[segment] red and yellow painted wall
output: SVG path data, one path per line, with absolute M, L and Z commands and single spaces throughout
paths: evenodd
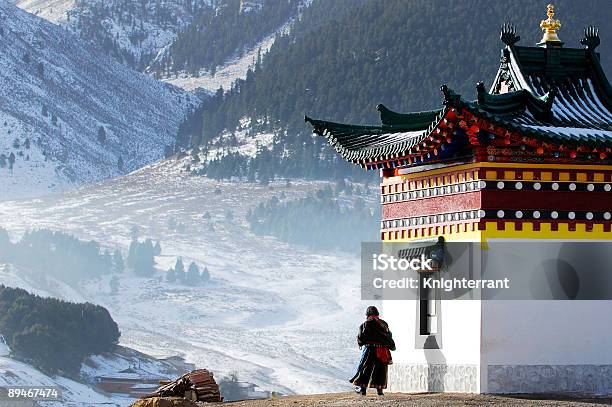
M 401 169 L 382 177 L 381 190 L 382 211 L 381 234 L 382 241 L 407 241 L 431 237 L 444 236 L 447 241 L 485 241 L 489 238 L 550 239 L 572 240 L 576 239 L 607 240 L 612 239 L 612 166 L 593 165 L 543 164 L 529 164 L 486 162 L 476 162 L 403 174 Z

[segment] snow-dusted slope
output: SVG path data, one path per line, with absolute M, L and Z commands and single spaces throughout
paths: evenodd
M 47 20 L 57 23 L 66 20 L 68 12 L 74 7 L 76 0 L 13 0 L 17 6 L 29 12 Z
M 171 57 L 170 49 L 180 31 L 190 24 L 199 9 L 216 3 L 211 0 L 193 0 L 189 3 L 182 0 L 167 0 L 163 2 L 148 0 L 142 2 L 146 14 L 139 4 L 129 5 L 123 0 L 92 0 L 79 2 L 75 0 L 13 0 L 20 8 L 60 25 L 68 30 L 101 47 L 122 62 L 139 70 L 154 72 L 161 61 Z M 265 54 L 273 44 L 275 36 L 289 29 L 294 19 L 290 19 L 287 23 L 247 49 L 239 50 L 221 66 L 217 68 L 215 74 L 203 69 L 196 76 L 185 71 L 159 75 L 161 80 L 190 91 L 200 88 L 214 93 L 220 86 L 228 90 L 236 79 L 244 79 L 248 69 L 254 65 L 258 52 Z M 254 12 L 262 7 L 263 0 L 241 2 L 241 12 Z M 310 0 L 304 0 L 302 10 L 310 4 Z
M 108 406 L 106 407 L 121 406 L 126 406 L 130 403 L 127 399 L 125 403 L 118 402 L 107 396 L 97 392 L 87 385 L 61 376 L 49 376 L 26 364 L 6 357 L 0 357 L 0 387 L 15 386 L 26 386 L 46 388 L 55 388 L 59 390 L 58 395 L 61 395 L 61 399 L 53 401 L 40 402 L 40 405 L 51 407 Z
M 246 52 L 239 56 L 235 56 L 231 58 L 222 66 L 216 69 L 214 74 L 205 70 L 201 70 L 197 77 L 186 72 L 181 72 L 170 76 L 162 77 L 161 80 L 190 91 L 198 89 L 203 89 L 211 93 L 222 87 L 226 90 L 230 89 L 231 85 L 238 79 L 245 79 L 248 69 L 254 67 L 259 51 L 263 55 L 269 51 L 273 44 L 276 34 L 285 31 L 289 28 L 290 22 L 276 32 L 266 37 Z M 162 58 L 168 47 L 160 52 L 158 58 Z
M 176 37 L 179 31 L 189 23 L 199 8 L 210 4 L 211 0 L 195 0 L 188 2 L 181 0 L 166 0 L 162 2 L 155 0 L 147 0 L 136 2 L 120 0 L 13 0 L 17 6 L 31 13 L 63 26 L 70 31 L 105 48 L 112 43 L 116 58 L 136 68 L 142 62 L 145 66 L 163 47 L 171 43 Z
M 44 373 L 26 363 L 10 358 L 8 354 L 3 351 L 4 345 L 0 336 L 0 387 L 12 386 L 17 387 L 23 386 L 32 387 L 53 388 L 58 390 L 57 397 L 50 401 L 40 402 L 40 405 L 48 407 L 73 407 L 90 406 L 127 407 L 136 399 L 123 394 L 115 394 L 101 393 L 95 384 L 98 377 L 111 376 L 116 376 L 127 369 L 133 370 L 141 377 L 157 377 L 163 380 L 171 380 L 192 369 L 194 366 L 177 367 L 167 361 L 155 359 L 141 353 L 128 348 L 118 347 L 115 352 L 101 355 L 93 355 L 86 359 L 82 366 L 79 380 Z M 4 406 L 3 401 L 0 399 L 0 406 Z
M 222 86 L 227 91 L 237 79 L 245 79 L 249 69 L 254 67 L 258 54 L 262 56 L 268 52 L 274 43 L 276 36 L 287 33 L 290 29 L 295 19 L 293 17 L 275 31 L 264 38 L 249 48 L 239 53 L 237 49 L 236 55 L 230 58 L 221 66 L 216 69 L 214 73 L 203 69 L 195 76 L 190 73 L 184 71 L 160 77 L 161 80 L 190 91 L 201 89 L 213 93 Z M 169 57 L 170 45 L 161 50 L 156 58 L 151 64 L 153 65 L 164 59 Z M 304 0 L 301 10 L 307 8 L 311 1 Z M 247 8 L 259 3 L 250 3 L 246 2 L 242 4 Z
M 358 355 L 355 340 L 355 330 L 361 320 L 366 304 L 359 299 L 359 256 L 342 253 L 321 253 L 287 244 L 270 237 L 255 236 L 250 232 L 245 218 L 247 211 L 275 195 L 298 198 L 330 184 L 311 181 L 273 182 L 272 188 L 238 182 L 219 182 L 181 172 L 185 162 L 164 161 L 144 168 L 126 176 L 97 185 L 84 187 L 60 196 L 49 196 L 33 201 L 0 203 L 0 225 L 8 229 L 13 237 L 32 227 L 62 229 L 84 239 L 95 239 L 111 248 L 120 247 L 126 252 L 132 226 L 139 225 L 141 238 L 150 237 L 161 242 L 163 255 L 156 257 L 158 272 L 152 279 L 138 278 L 127 272 L 119 276 L 118 295 L 111 295 L 108 278 L 79 285 L 79 293 L 91 301 L 107 308 L 121 328 L 121 344 L 158 357 L 179 354 L 198 366 L 212 369 L 217 377 L 235 371 L 241 380 L 255 383 L 265 390 L 306 393 L 347 390 Z M 188 264 L 192 261 L 209 269 L 212 279 L 208 285 L 197 287 L 165 282 L 163 271 L 171 267 L 179 256 Z M 0 283 L 24 285 L 33 291 L 45 289 L 40 280 L 26 275 L 19 279 L 9 272 L 0 276 Z M 371 206 L 378 205 L 373 194 L 365 196 Z M 54 295 L 71 295 L 68 289 L 56 289 Z M 170 224 L 185 224 L 184 230 L 177 231 Z M 233 211 L 233 220 L 227 220 L 227 210 Z
M 4 0 L 0 0 L 0 149 L 0 200 L 18 196 L 37 195 L 75 184 L 108 178 L 137 168 L 162 157 L 166 145 L 174 145 L 179 124 L 188 112 L 200 102 L 196 97 L 170 85 L 160 83 L 145 75 L 137 73 L 102 55 L 60 27 L 25 12 Z

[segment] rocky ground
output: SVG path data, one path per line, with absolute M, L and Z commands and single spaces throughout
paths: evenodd
M 382 407 L 417 406 L 421 407 L 438 406 L 575 406 L 612 405 L 612 399 L 562 399 L 528 396 L 497 396 L 489 395 L 440 393 L 420 394 L 387 394 L 383 397 L 379 397 L 372 393 L 365 397 L 350 393 L 329 394 L 298 396 L 292 396 L 275 399 L 243 401 L 228 403 L 233 407 L 310 407 L 314 406 L 323 407 Z

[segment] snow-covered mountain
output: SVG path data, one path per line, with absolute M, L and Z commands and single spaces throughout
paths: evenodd
M 172 42 L 180 31 L 187 25 L 201 8 L 210 4 L 212 0 L 138 0 L 134 1 L 114 0 L 13 0 L 18 7 L 60 25 L 84 39 L 90 41 L 121 62 L 142 71 L 161 49 Z
M 67 13 L 75 6 L 76 0 L 12 0 L 17 6 L 40 17 L 56 23 L 58 22 L 65 21 L 67 17 Z
M 155 76 L 159 79 L 191 91 L 199 88 L 212 93 L 220 87 L 228 89 L 236 79 L 244 79 L 249 67 L 253 66 L 258 55 L 264 55 L 273 43 L 276 35 L 289 29 L 295 15 L 289 16 L 285 22 L 270 29 L 265 36 L 254 38 L 243 38 L 240 47 L 227 55 L 224 62 L 213 70 L 203 67 L 195 71 L 189 71 L 180 67 L 164 68 L 174 57 L 174 46 L 178 36 L 192 24 L 202 24 L 202 13 L 213 13 L 226 7 L 235 0 L 137 0 L 128 2 L 123 0 L 12 0 L 18 7 L 59 25 L 83 39 L 90 42 L 118 61 L 135 69 Z M 240 1 L 239 2 L 239 14 L 248 14 L 260 12 L 266 4 L 266 0 Z M 206 22 L 215 30 L 214 24 L 222 24 L 213 17 Z M 301 9 L 307 7 L 310 1 L 304 0 Z M 206 48 L 206 43 L 197 45 Z M 184 42 L 179 48 L 185 49 Z M 197 31 L 204 29 L 200 25 Z
M 0 200 L 22 196 L 37 195 L 85 182 L 95 181 L 115 176 L 133 170 L 162 157 L 167 146 L 174 147 L 179 124 L 201 102 L 194 95 L 136 72 L 99 53 L 94 48 L 60 27 L 23 11 L 4 0 L 0 0 L 0 142 Z
M 237 52 L 213 72 L 203 68 L 195 75 L 186 71 L 181 71 L 159 76 L 159 79 L 166 82 L 190 91 L 202 89 L 212 94 L 221 87 L 226 90 L 231 88 L 231 87 L 237 79 L 245 79 L 249 69 L 254 67 L 258 57 L 266 54 L 270 49 L 274 43 L 276 36 L 285 33 L 289 30 L 294 20 L 290 19 L 286 23 L 270 34 L 242 52 Z M 166 58 L 171 58 L 171 50 L 169 45 L 159 52 L 158 56 L 152 62 L 153 66 Z
M 113 295 L 109 287 L 110 276 L 78 284 L 78 290 L 49 283 L 39 274 L 20 273 L 10 267 L 0 268 L 0 283 L 75 301 L 90 301 L 108 309 L 121 330 L 120 344 L 160 358 L 178 354 L 197 366 L 213 370 L 216 378 L 236 371 L 241 380 L 257 384 L 264 390 L 286 393 L 308 393 L 347 390 L 358 351 L 355 344 L 355 332 L 367 304 L 359 299 L 359 258 L 343 252 L 320 252 L 282 242 L 274 238 L 252 234 L 246 219 L 248 211 L 275 196 L 281 199 L 299 199 L 331 185 L 323 181 L 274 181 L 269 187 L 245 182 L 218 182 L 204 177 L 192 176 L 183 169 L 189 157 L 155 163 L 128 175 L 93 186 L 86 186 L 58 196 L 50 196 L 28 201 L 0 202 L 0 225 L 9 230 L 13 240 L 32 227 L 66 231 L 82 239 L 94 239 L 110 249 L 118 247 L 126 254 L 133 226 L 138 226 L 140 237 L 161 240 L 162 254 L 155 258 L 157 271 L 151 278 L 138 277 L 128 271 L 118 276 L 119 288 Z M 166 280 L 164 271 L 175 264 L 177 257 L 210 269 L 211 281 L 203 286 L 188 286 Z M 378 205 L 374 189 L 363 196 L 371 207 Z

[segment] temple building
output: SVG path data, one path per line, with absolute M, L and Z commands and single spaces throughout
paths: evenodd
M 441 87 L 443 102 L 439 109 L 410 113 L 397 113 L 379 104 L 380 126 L 343 124 L 306 117 L 317 135 L 325 137 L 343 158 L 368 170 L 381 171 L 381 241 L 414 243 L 431 241 L 497 243 L 541 245 L 548 242 L 563 254 L 572 242 L 611 243 L 612 235 L 612 88 L 602 69 L 596 48 L 601 43 L 596 28 L 586 27 L 580 48 L 566 48 L 557 35 L 561 25 L 555 18 L 553 5 L 548 5 L 547 18 L 539 24 L 545 35 L 537 46 L 521 46 L 515 28 L 504 24 L 500 37 L 504 45 L 497 74 L 488 90 L 482 82 L 476 85 L 476 99 L 466 99 L 445 85 Z M 547 393 L 612 394 L 612 301 L 586 299 L 577 287 L 567 300 L 441 300 L 437 296 L 407 300 L 383 300 L 383 316 L 390 324 L 398 347 L 390 371 L 390 391 L 450 391 L 492 393 Z M 612 265 L 592 272 L 601 275 L 612 274 Z M 516 267 L 517 278 L 528 278 L 526 268 Z M 482 262 L 471 255 L 471 268 Z

